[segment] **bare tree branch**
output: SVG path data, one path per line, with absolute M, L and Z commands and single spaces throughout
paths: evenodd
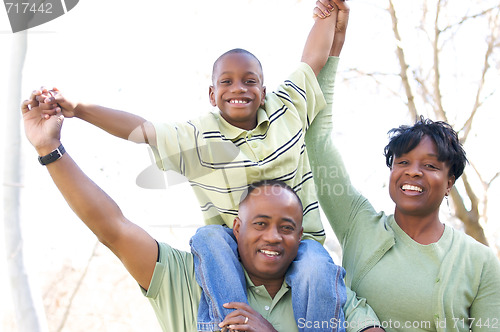
M 481 94 L 485 85 L 486 77 L 487 73 L 490 68 L 489 61 L 494 49 L 496 40 L 498 40 L 499 20 L 499 15 L 494 15 L 495 18 L 491 30 L 491 34 L 488 38 L 487 49 L 484 56 L 483 67 L 481 78 L 478 84 L 478 88 L 476 92 L 475 101 L 472 111 L 469 118 L 465 123 L 461 131 L 462 135 L 461 139 L 462 143 L 465 142 L 472 128 L 472 123 L 475 116 L 482 103 L 481 100 Z
M 393 31 L 396 41 L 397 45 L 396 52 L 400 65 L 400 74 L 407 98 L 407 103 L 410 114 L 414 119 L 418 119 L 418 114 L 413 94 L 407 73 L 409 66 L 406 61 L 405 57 L 405 53 L 403 49 L 401 37 L 399 33 L 398 26 L 398 21 L 395 9 L 392 0 L 389 0 L 389 11 L 392 21 L 392 27 Z
M 88 271 L 91 262 L 95 256 L 98 247 L 100 242 L 96 241 L 93 248 L 92 252 L 88 260 L 84 270 L 77 283 L 72 293 L 62 319 L 59 326 L 57 330 L 58 332 L 62 331 L 64 327 L 70 312 L 73 302 L 74 299 L 79 290 Z
M 441 80 L 439 56 L 440 52 L 439 45 L 440 30 L 438 24 L 442 1 L 440 0 L 437 3 L 436 14 L 434 22 L 434 29 L 433 52 L 433 56 L 434 88 L 434 95 L 436 107 L 434 109 L 436 115 L 439 120 L 443 121 L 447 121 L 447 117 L 443 106 L 440 85 Z

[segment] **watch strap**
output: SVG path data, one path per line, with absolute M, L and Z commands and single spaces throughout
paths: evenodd
M 62 144 L 57 148 L 50 153 L 44 156 L 39 156 L 38 159 L 41 165 L 45 166 L 61 158 L 65 152 L 65 149 Z

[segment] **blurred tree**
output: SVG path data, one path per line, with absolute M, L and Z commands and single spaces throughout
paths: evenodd
M 9 276 L 9 286 L 14 306 L 15 319 L 18 331 L 27 332 L 48 331 L 44 313 L 41 303 L 41 299 L 34 299 L 31 291 L 30 282 L 24 265 L 23 252 L 23 244 L 20 223 L 20 193 L 21 183 L 20 150 L 20 106 L 22 73 L 27 47 L 27 32 L 18 32 L 12 36 L 13 45 L 11 56 L 11 63 L 7 90 L 9 98 L 6 106 L 4 128 L 5 140 L 3 157 L 4 169 L 4 190 L 3 194 L 4 204 L 4 218 L 6 257 Z

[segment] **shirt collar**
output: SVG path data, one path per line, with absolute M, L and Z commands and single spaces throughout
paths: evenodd
M 257 112 L 257 126 L 253 129 L 248 131 L 234 126 L 229 123 L 221 116 L 219 112 L 212 112 L 219 123 L 220 131 L 222 135 L 228 139 L 232 140 L 240 137 L 241 136 L 246 136 L 248 132 L 252 132 L 254 135 L 261 134 L 265 133 L 269 126 L 270 121 L 266 112 L 263 108 L 259 108 Z

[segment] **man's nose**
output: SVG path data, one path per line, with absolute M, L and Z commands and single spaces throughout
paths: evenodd
M 263 237 L 265 240 L 271 243 L 281 242 L 282 240 L 282 236 L 277 227 L 269 227 L 266 231 Z

